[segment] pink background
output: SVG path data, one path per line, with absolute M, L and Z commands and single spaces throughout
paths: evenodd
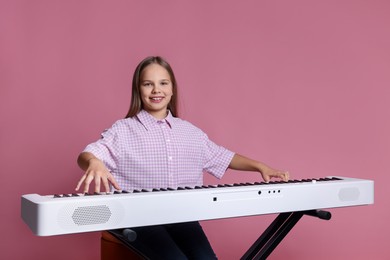
M 101 131 L 126 114 L 129 105 L 131 77 L 136 64 L 147 55 L 162 55 L 168 59 L 176 72 L 181 98 L 181 116 L 202 128 L 216 142 L 232 150 L 268 163 L 275 167 L 289 170 L 294 179 L 336 175 L 371 179 L 375 180 L 375 202 L 372 206 L 332 209 L 333 219 L 327 222 L 305 216 L 271 256 L 270 259 L 388 259 L 390 255 L 389 245 L 390 219 L 388 200 L 390 137 L 390 2 L 386 0 L 339 0 L 317 1 L 310 0 L 204 1 L 50 1 L 25 1 L 1 0 L 0 5 L 0 149 L 2 194 L 0 259 L 99 259 L 99 232 L 94 233 L 48 237 L 35 237 L 20 218 L 20 195 L 30 193 L 49 194 L 71 192 L 82 173 L 76 165 L 76 157 L 86 144 L 97 139 Z M 204 227 L 220 259 L 238 259 L 273 219 L 275 215 L 203 222 Z M 229 171 L 220 183 L 258 180 L 260 175 Z M 218 183 L 213 178 L 206 177 L 207 183 Z

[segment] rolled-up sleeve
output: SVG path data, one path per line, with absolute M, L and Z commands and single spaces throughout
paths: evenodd
M 223 147 L 218 145 L 213 142 L 206 136 L 204 148 L 205 150 L 204 154 L 205 156 L 205 162 L 204 171 L 211 174 L 217 178 L 221 179 L 228 167 L 235 153 Z
M 101 138 L 97 141 L 86 146 L 83 152 L 90 152 L 99 159 L 103 161 L 103 162 L 110 171 L 113 172 L 117 169 L 119 153 L 120 149 L 120 142 L 115 125 L 111 128 L 106 130 L 101 134 Z

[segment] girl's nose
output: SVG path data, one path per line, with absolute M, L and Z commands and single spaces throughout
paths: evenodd
M 154 85 L 152 91 L 153 94 L 161 92 L 160 91 L 160 90 L 157 85 Z

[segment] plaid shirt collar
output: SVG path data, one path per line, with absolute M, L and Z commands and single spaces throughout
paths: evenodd
M 147 130 L 155 126 L 157 125 L 155 124 L 166 123 L 171 129 L 174 124 L 174 118 L 170 111 L 168 109 L 168 114 L 166 118 L 162 119 L 157 119 L 155 118 L 146 111 L 145 110 L 141 110 L 136 116 L 138 120 Z

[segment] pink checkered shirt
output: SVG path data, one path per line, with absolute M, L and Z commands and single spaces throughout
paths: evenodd
M 203 185 L 203 172 L 207 172 L 218 178 L 222 177 L 233 157 L 234 153 L 214 143 L 198 128 L 186 121 L 173 117 L 170 112 L 164 120 L 157 120 L 148 113 L 142 110 L 136 117 L 118 120 L 112 127 L 104 131 L 101 139 L 87 146 L 84 151 L 94 154 L 97 158 L 101 159 L 112 173 L 120 186 L 124 190 L 178 187 Z

